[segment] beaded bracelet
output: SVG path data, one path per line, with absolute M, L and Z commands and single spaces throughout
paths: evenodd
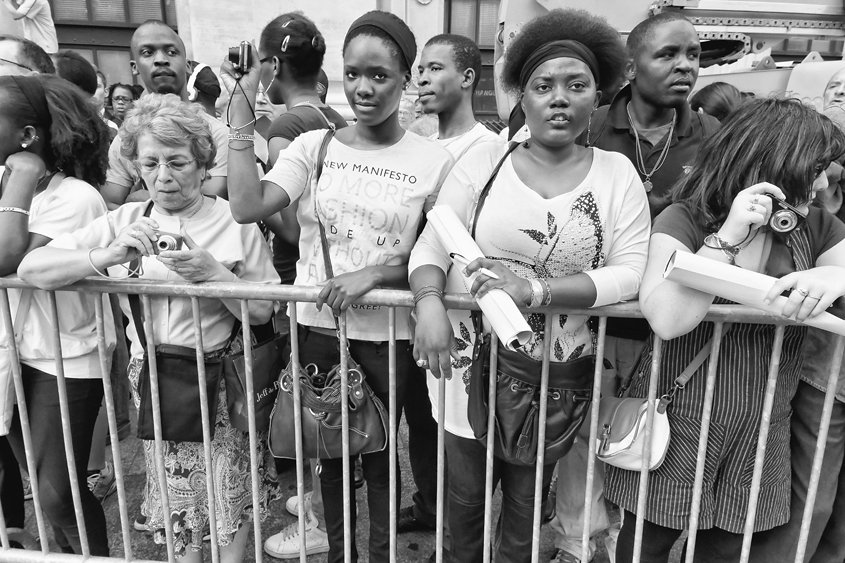
M 543 302 L 544 298 L 544 289 L 542 284 L 539 279 L 531 279 L 527 281 L 529 281 L 531 288 L 531 293 L 529 301 L 527 305 L 530 308 L 535 308 L 541 306 Z
M 27 216 L 31 215 L 29 211 L 18 207 L 0 207 L 0 212 L 11 212 L 18 213 Z
M 425 298 L 430 296 L 435 295 L 442 300 L 443 295 L 443 291 L 438 288 L 434 286 L 424 286 L 415 293 L 414 298 L 414 307 L 416 307 L 421 300 Z
M 239 132 L 235 132 L 237 133 L 232 133 L 228 134 L 228 139 L 231 143 L 231 141 L 255 141 L 255 134 L 243 134 Z

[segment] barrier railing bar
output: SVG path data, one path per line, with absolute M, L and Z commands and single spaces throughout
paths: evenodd
M 215 298 L 281 301 L 315 302 L 322 288 L 305 286 L 205 282 L 201 283 L 152 281 L 148 280 L 110 280 L 102 278 L 88 278 L 64 287 L 60 291 L 119 293 L 131 293 L 187 297 L 193 296 Z M 782 316 L 738 305 L 712 305 L 704 319 L 713 323 L 718 320 L 734 323 L 748 322 L 758 324 L 767 324 L 791 326 L 802 326 L 794 321 L 786 320 Z M 407 290 L 375 289 L 357 299 L 355 304 L 413 308 L 413 294 Z M 602 316 L 625 318 L 643 318 L 637 300 L 596 308 L 568 308 L 564 311 L 569 315 Z M 443 302 L 448 309 L 479 310 L 478 305 L 471 296 L 464 294 L 444 294 Z M 10 288 L 23 289 L 32 287 L 18 278 L 0 278 L 0 288 Z M 549 311 L 560 314 L 561 309 L 550 308 L 531 309 L 532 313 Z
M 538 440 L 535 470 L 534 507 L 532 537 L 532 563 L 539 563 L 540 537 L 540 530 L 542 521 L 543 485 L 543 479 L 545 467 L 545 445 L 549 374 L 552 334 L 552 325 L 553 315 L 548 311 L 545 315 L 545 328 L 543 346 L 543 358 L 541 370 L 541 377 L 538 426 Z
M 55 363 L 57 374 L 56 380 L 57 384 L 64 446 L 72 498 L 82 554 L 86 558 L 90 553 L 87 535 L 87 530 L 83 513 L 72 439 L 66 382 L 64 371 L 63 357 L 57 305 L 55 292 L 48 292 L 47 296 L 52 326 Z
M 351 527 L 351 472 L 349 440 L 348 395 L 348 355 L 349 347 L 347 331 L 347 317 L 346 312 L 342 312 L 339 318 L 339 325 L 341 381 L 340 385 L 342 434 L 343 500 L 344 522 L 344 563 L 352 563 L 351 554 L 353 531 Z
M 635 536 L 632 563 L 639 563 L 641 558 L 643 535 L 643 529 L 645 516 L 648 486 L 649 469 L 651 453 L 653 430 L 654 415 L 656 404 L 656 396 L 663 351 L 663 340 L 655 334 L 648 394 L 642 463 L 640 473 L 636 517 Z
M 496 333 L 491 331 L 490 361 L 488 399 L 488 410 L 485 479 L 484 543 L 483 548 L 483 563 L 490 563 L 492 559 L 492 501 L 494 488 L 493 477 L 494 473 L 495 453 L 494 449 L 496 421 L 495 412 L 496 408 L 498 367 L 498 339 Z M 475 338 L 485 338 L 479 326 L 480 333 Z M 473 358 L 473 361 L 482 361 L 482 358 Z
M 447 377 L 451 377 L 451 373 L 442 373 L 438 381 L 437 408 L 437 439 L 436 472 L 437 477 L 436 486 L 436 523 L 435 546 L 435 563 L 443 563 L 444 520 L 445 516 L 444 505 L 447 500 L 445 496 L 445 481 L 446 477 L 445 456 L 445 393 Z
M 714 326 L 706 383 L 706 388 L 702 413 L 702 418 L 692 502 L 686 551 L 686 563 L 694 563 L 694 557 L 700 513 L 702 489 L 711 418 L 721 341 L 724 333 L 724 323 L 716 322 Z
M 596 461 L 599 413 L 606 341 L 607 317 L 601 316 L 599 320 L 593 388 L 591 401 L 590 432 L 588 444 L 588 460 L 587 475 L 585 487 L 585 498 L 582 537 L 582 544 L 581 561 L 590 561 L 590 539 L 593 495 L 594 475 Z
M 163 449 L 159 386 L 155 348 L 156 344 L 153 329 L 151 300 L 149 295 L 142 295 L 142 316 L 147 348 L 145 352 L 148 362 L 154 431 L 154 449 L 157 473 L 162 501 L 162 507 L 168 557 L 169 563 L 175 563 L 175 551 L 171 516 Z
M 246 387 L 245 391 L 248 416 L 249 439 L 250 447 L 251 477 L 253 508 L 254 550 L 256 563 L 263 563 L 263 545 L 261 527 L 258 445 L 258 437 L 255 419 L 255 410 L 254 367 L 253 344 L 248 300 L 241 300 L 241 310 L 244 346 L 243 350 L 245 363 Z
M 760 486 L 768 438 L 780 364 L 781 351 L 784 337 L 785 327 L 779 325 L 776 329 L 772 350 L 767 383 L 761 417 L 761 422 L 758 437 L 758 442 L 746 517 L 740 563 L 748 562 L 756 517 Z
M 305 495 L 303 461 L 304 456 L 302 439 L 301 390 L 299 374 L 300 370 L 298 342 L 298 330 L 296 306 L 291 306 L 289 310 L 289 321 L 290 328 L 289 335 L 290 349 L 291 347 L 292 388 L 294 408 L 294 429 L 296 464 L 296 486 L 298 502 L 297 504 L 299 537 L 305 539 L 305 528 L 306 521 L 305 508 Z M 300 563 L 306 563 L 307 556 L 305 541 L 300 541 Z M 278 393 L 284 393 L 284 389 L 279 389 Z
M 9 353 L 16 396 L 18 413 L 21 426 L 26 461 L 33 497 L 33 502 L 42 554 L 45 555 L 49 553 L 49 544 L 46 526 L 41 506 L 39 482 L 35 466 L 31 430 L 23 385 L 19 356 L 14 337 L 14 328 L 11 313 L 8 291 L 4 288 L 0 293 L 0 313 L 7 337 L 7 347 Z
M 4 550 L 10 549 L 10 544 L 7 530 L 6 519 L 0 504 L 0 545 L 1 543 Z M 16 349 L 13 353 L 14 343 L 11 348 L 9 348 L 9 353 L 16 354 Z M 11 334 L 11 339 L 13 343 L 14 341 L 14 334 Z M 10 334 L 7 330 L 7 339 Z
M 807 494 L 797 549 L 795 562 L 802 563 L 804 560 L 813 512 L 819 485 L 822 464 L 834 403 L 836 399 L 836 395 L 845 347 L 845 337 L 839 336 L 836 341 L 825 399 L 820 424 L 819 435 L 816 446 Z
M 69 554 L 57 552 L 49 553 L 48 558 L 45 558 L 43 553 L 36 551 L 21 549 L 10 549 L 0 552 L 0 560 L 4 563 L 45 563 L 46 560 L 52 563 L 115 563 L 116 559 L 102 556 L 90 556 L 84 559 L 81 555 L 73 554 Z M 131 563 L 162 563 L 159 561 L 134 559 Z
M 203 448 L 206 478 L 206 486 L 209 505 L 208 509 L 209 515 L 209 526 L 212 562 L 219 563 L 218 533 L 216 522 L 216 498 L 213 481 L 214 476 L 211 446 L 211 434 L 215 421 L 209 418 L 207 383 L 207 375 L 205 371 L 205 356 L 199 302 L 199 298 L 192 296 L 191 301 L 198 373 L 198 380 L 203 441 Z
M 105 404 L 110 437 L 114 471 L 118 497 L 118 504 L 124 553 L 124 558 L 127 562 L 132 560 L 132 551 L 126 495 L 122 461 L 120 453 L 113 388 L 111 382 L 111 368 L 112 358 L 108 351 L 106 339 L 104 309 L 103 300 L 108 299 L 108 295 L 98 294 L 95 303 L 95 314 L 98 343 L 98 352 L 103 382 Z M 125 366 L 118 366 L 121 369 L 125 370 Z
M 388 314 L 389 348 L 388 346 L 389 374 L 389 474 L 390 494 L 389 498 L 390 540 L 389 563 L 396 563 L 397 555 L 397 500 L 396 496 L 397 488 L 397 428 L 398 424 L 396 407 L 397 395 L 396 342 L 396 311 L 395 307 L 389 307 Z M 416 373 L 411 376 L 418 376 Z

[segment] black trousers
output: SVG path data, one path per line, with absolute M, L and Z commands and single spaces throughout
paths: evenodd
M 36 473 L 42 507 L 54 530 L 56 541 L 63 552 L 81 554 L 80 534 L 77 526 L 65 453 L 56 377 L 22 364 L 22 375 L 31 431 Z M 87 487 L 87 467 L 94 427 L 103 397 L 102 379 L 66 379 L 72 445 L 83 514 L 91 556 L 109 556 L 109 550 L 105 518 L 101 504 Z M 27 465 L 19 415 L 16 408 L 8 440 L 19 463 Z

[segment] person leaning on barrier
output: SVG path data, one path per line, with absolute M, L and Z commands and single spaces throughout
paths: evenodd
M 640 305 L 655 334 L 664 339 L 657 394 L 668 393 L 673 381 L 709 341 L 714 327 L 701 321 L 712 304 L 729 302 L 663 279 L 663 272 L 673 252 L 693 252 L 708 259 L 731 263 L 743 268 L 780 278 L 767 293 L 768 300 L 791 289 L 782 316 L 802 320 L 825 311 L 835 299 L 845 294 L 845 226 L 826 211 L 808 205 L 815 193 L 828 187 L 824 170 L 845 152 L 845 136 L 825 117 L 796 100 L 767 99 L 744 102 L 722 125 L 722 129 L 704 143 L 690 173 L 679 184 L 672 203 L 654 222 L 646 272 L 640 292 Z M 721 340 L 704 473 L 695 562 L 739 560 L 767 379 L 776 328 L 770 324 L 733 324 Z M 673 545 L 689 523 L 709 361 L 705 362 L 686 386 L 676 392 L 668 411 L 672 435 L 664 463 L 649 474 L 641 562 L 666 562 Z M 806 327 L 786 326 L 753 531 L 763 531 L 785 523 L 789 517 L 790 479 L 789 442 L 790 402 L 797 385 Z M 606 496 L 624 510 L 616 554 L 618 563 L 632 561 L 640 472 L 608 467 Z M 808 213 L 805 221 L 790 233 L 776 233 L 767 225 L 775 204 L 770 195 Z M 647 397 L 652 363 L 652 342 L 648 343 L 631 386 L 632 397 Z
M 604 20 L 581 10 L 555 10 L 526 24 L 507 51 L 502 84 L 517 95 L 531 136 L 505 158 L 478 218 L 476 241 L 487 258 L 475 260 L 464 270 L 471 274 L 483 266 L 499 276 L 498 280 L 479 274 L 470 291 L 477 299 L 495 287 L 505 290 L 519 306 L 538 306 L 538 299 L 555 307 L 593 307 L 636 297 L 645 264 L 650 224 L 647 196 L 632 164 L 622 155 L 577 145 L 576 140 L 586 129 L 604 88 L 614 83 L 624 67 L 624 49 L 616 31 Z M 476 439 L 467 417 L 470 366 L 475 336 L 468 311 L 446 311 L 436 291 L 466 292 L 459 266 L 453 266 L 429 223 L 415 246 L 409 266 L 412 291 L 430 293 L 418 301 L 414 355 L 432 371 L 429 388 L 434 410 L 445 409 L 452 559 L 462 563 L 473 563 L 482 560 L 486 447 Z M 503 489 L 503 507 L 496 538 L 496 560 L 523 562 L 531 561 L 533 511 L 536 468 L 494 459 L 493 476 Z M 438 198 L 437 205 L 449 205 L 466 226 L 475 216 L 474 204 L 504 152 L 500 145 L 485 143 L 471 149 L 457 162 Z M 544 338 L 551 338 L 552 362 L 564 362 L 595 353 L 587 316 L 554 313 L 552 334 L 544 334 L 544 314 L 526 315 L 535 333 L 520 352 L 536 360 L 541 359 Z M 445 405 L 436 405 L 438 377 L 447 376 Z M 543 470 L 543 492 L 548 491 L 555 460 L 551 458 Z
M 268 249 L 257 226 L 236 224 L 225 199 L 203 195 L 200 189 L 215 161 L 216 145 L 199 107 L 179 100 L 176 96 L 152 94 L 138 101 L 122 126 L 122 155 L 134 164 L 149 187 L 152 201 L 127 204 L 28 256 L 19 269 L 22 278 L 40 287 L 55 288 L 108 270 L 112 276 L 126 277 L 126 271 L 116 266 L 141 258 L 141 279 L 197 282 L 278 283 Z M 175 461 L 165 465 L 175 550 L 181 561 L 201 561 L 203 537 L 209 526 L 206 474 L 214 474 L 217 528 L 223 561 L 241 561 L 248 540 L 252 511 L 249 436 L 229 424 L 224 378 L 221 377 L 214 436 L 211 442 L 213 468 L 206 470 L 202 443 L 164 441 L 164 456 Z M 151 320 L 155 343 L 195 347 L 191 298 L 187 297 L 151 296 Z M 199 300 L 205 354 L 222 353 L 236 320 L 241 318 L 240 300 L 208 298 Z M 165 524 L 153 440 L 143 442 L 147 476 L 142 511 L 157 543 L 165 543 Z M 269 502 L 280 496 L 273 466 L 264 440 L 259 438 L 260 508 L 264 518 Z M 137 388 L 144 352 L 131 321 L 126 331 L 131 343 L 131 359 L 128 370 L 136 408 L 140 401 Z M 265 323 L 273 313 L 273 302 L 250 300 L 251 324 Z M 155 242 L 163 231 L 180 235 L 184 242 L 181 250 L 154 252 Z M 121 294 L 121 308 L 132 319 L 127 297 Z
M 386 306 L 358 306 L 355 301 L 375 287 L 402 287 L 407 285 L 407 261 L 424 212 L 429 210 L 453 162 L 450 154 L 435 143 L 400 128 L 398 114 L 400 99 L 411 78 L 411 68 L 417 52 L 413 33 L 401 19 L 387 12 L 371 11 L 354 21 L 345 37 L 343 51 L 345 94 L 357 119 L 357 124 L 338 130 L 328 142 L 321 175 L 317 181 L 318 158 L 328 130 L 302 132 L 279 156 L 272 170 L 260 182 L 254 162 L 252 116 L 251 109 L 259 81 L 270 85 L 272 58 L 254 65 L 240 81 L 232 96 L 229 171 L 230 196 L 237 221 L 258 221 L 298 200 L 297 218 L 301 228 L 296 286 L 323 286 L 315 304 L 304 302 L 289 305 L 297 307 L 299 350 L 301 364 L 313 363 L 325 374 L 341 359 L 334 315 L 346 313 L 350 353 L 361 366 L 374 393 L 387 408 L 389 401 L 389 312 Z M 369 561 L 383 563 L 390 559 L 390 460 L 388 448 L 361 456 L 369 506 Z M 328 562 L 339 563 L 344 555 L 343 459 L 322 459 L 321 483 L 329 547 Z M 409 311 L 400 307 L 396 311 L 396 413 L 401 416 L 407 378 L 418 370 L 410 350 Z M 318 222 L 323 222 L 334 278 L 327 279 Z M 220 72 L 235 77 L 234 67 L 226 60 Z M 354 539 L 356 513 L 354 500 L 350 515 Z M 352 561 L 357 560 L 357 547 L 352 539 Z
M 106 127 L 99 119 L 89 97 L 66 80 L 50 75 L 0 77 L 0 164 L 5 166 L 0 189 L 0 275 L 14 274 L 24 256 L 61 235 L 85 226 L 106 213 L 105 202 L 94 187 L 105 179 L 109 136 Z M 53 527 L 58 545 L 64 551 L 82 554 L 65 454 L 57 384 L 53 336 L 56 329 L 60 334 L 77 481 L 91 555 L 109 555 L 105 518 L 101 505 L 87 487 L 86 477 L 93 430 L 103 393 L 95 323 L 95 296 L 78 293 L 57 293 L 58 327 L 52 321 L 50 296 L 44 291 L 9 290 L 12 314 L 16 316 L 21 300 L 31 300 L 22 330 L 19 353 L 35 463 L 29 473 L 37 478 L 42 507 Z M 26 466 L 24 440 L 17 410 L 8 438 L 19 464 Z M 113 348 L 115 341 L 112 317 L 107 313 L 106 346 Z

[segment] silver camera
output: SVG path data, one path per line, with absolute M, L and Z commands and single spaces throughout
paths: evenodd
M 789 234 L 804 222 L 806 215 L 793 206 L 785 202 L 778 199 L 771 194 L 766 194 L 772 199 L 774 206 L 768 224 L 774 232 L 782 234 Z
M 181 250 L 183 243 L 183 239 L 182 235 L 165 232 L 158 232 L 158 238 L 154 243 L 154 250 L 155 254 L 160 254 L 161 252 L 168 251 Z

